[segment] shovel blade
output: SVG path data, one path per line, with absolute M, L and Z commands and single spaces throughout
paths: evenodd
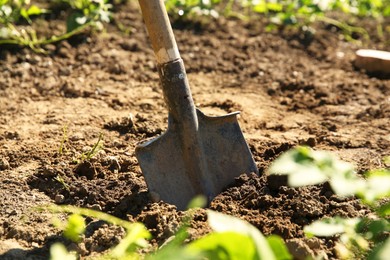
M 195 173 L 202 177 L 205 182 L 196 183 L 191 179 L 188 166 L 192 164 L 183 156 L 182 145 L 178 128 L 170 119 L 167 131 L 162 135 L 152 140 L 139 145 L 136 149 L 136 155 L 150 192 L 158 194 L 160 199 L 168 203 L 176 205 L 178 209 L 184 210 L 193 197 L 200 194 L 199 190 L 202 190 L 209 200 L 213 198 L 235 180 L 233 179 L 243 173 L 258 172 L 257 168 L 249 148 L 244 138 L 237 120 L 237 116 L 238 112 L 219 117 L 209 117 L 205 115 L 198 109 L 197 114 L 199 126 L 198 133 L 201 155 L 200 157 L 205 167 L 202 168 L 204 172 Z M 199 184 L 204 187 L 198 187 Z

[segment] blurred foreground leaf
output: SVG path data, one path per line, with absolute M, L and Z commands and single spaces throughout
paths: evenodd
M 187 250 L 191 252 L 197 253 L 200 257 L 204 257 L 206 259 L 221 259 L 239 260 L 243 259 L 254 260 L 259 259 L 256 250 L 255 245 L 251 237 L 235 232 L 227 232 L 217 233 L 212 233 L 188 245 Z
M 84 233 L 86 226 L 85 222 L 83 217 L 78 214 L 73 214 L 69 216 L 66 226 L 64 230 L 64 236 L 69 239 L 75 242 L 77 242 L 81 240 L 80 236 Z
M 324 219 L 315 221 L 311 224 L 307 226 L 304 227 L 304 231 L 307 236 L 309 237 L 316 236 L 323 237 L 327 237 L 348 232 L 349 232 L 350 229 L 354 229 L 357 224 L 361 220 L 358 218 L 348 219 L 338 218 L 340 217 L 336 217 L 334 218 Z
M 50 248 L 50 260 L 76 260 L 77 258 L 76 254 L 68 252 L 64 245 L 60 243 L 54 243 Z
M 227 215 L 209 210 L 207 213 L 208 217 L 208 221 L 210 225 L 215 232 L 236 232 L 249 237 L 253 240 L 257 255 L 257 259 L 261 259 L 268 260 L 278 259 L 275 255 L 272 249 L 267 240 L 261 233 L 258 229 L 247 222 L 237 218 Z

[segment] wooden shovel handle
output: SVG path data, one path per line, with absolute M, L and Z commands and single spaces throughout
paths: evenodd
M 167 63 L 174 60 L 180 59 L 180 55 L 177 46 L 167 13 L 164 4 L 164 0 L 139 0 L 139 2 L 143 16 L 152 45 L 157 61 L 160 65 Z

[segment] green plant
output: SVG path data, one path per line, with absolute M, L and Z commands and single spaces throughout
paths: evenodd
M 120 226 L 124 228 L 126 232 L 125 237 L 120 241 L 121 242 L 100 258 L 105 259 L 137 259 L 136 249 L 140 248 L 144 248 L 148 246 L 148 244 L 145 239 L 151 236 L 142 223 L 131 223 L 102 212 L 89 209 L 85 209 L 72 206 L 50 206 L 47 208 L 40 208 L 40 210 L 44 210 L 48 209 L 53 212 L 62 213 L 71 213 L 70 217 L 65 225 L 56 225 L 64 228 L 64 236 L 76 242 L 79 241 L 80 237 L 85 230 L 85 224 L 83 216 L 86 216 L 99 219 L 111 224 Z M 75 253 L 69 253 L 62 244 L 57 243 L 53 245 L 50 251 L 52 260 L 68 259 L 74 259 L 71 257 L 75 256 Z
M 306 31 L 313 33 L 315 31 L 309 27 L 311 24 L 317 21 L 335 26 L 342 30 L 347 39 L 352 40 L 352 35 L 355 33 L 361 35 L 367 40 L 369 37 L 367 32 L 364 28 L 352 26 L 344 22 L 331 18 L 325 14 L 329 11 L 336 10 L 335 1 L 322 1 L 310 0 L 296 1 L 292 0 L 288 1 L 271 1 L 262 0 L 258 1 L 247 1 L 246 6 L 250 6 L 253 11 L 264 15 L 269 18 L 270 23 L 267 28 L 269 30 L 273 29 L 278 26 L 292 25 L 301 27 Z M 348 9 L 341 9 L 346 13 Z
M 66 22 L 67 26 L 67 31 L 62 34 L 49 37 L 39 37 L 35 29 L 31 26 L 23 26 L 19 25 L 22 17 L 31 24 L 34 22 L 29 18 L 52 10 L 41 9 L 35 5 L 31 5 L 29 0 L 0 0 L 0 22 L 3 26 L 0 30 L 0 44 L 24 46 L 28 47 L 37 52 L 44 52 L 42 46 L 64 40 L 82 32 L 91 27 L 99 29 L 103 29 L 103 22 L 109 22 L 111 15 L 110 10 L 112 6 L 107 0 L 58 0 L 53 3 L 64 2 L 71 10 Z
M 252 15 L 254 13 L 266 18 L 269 22 L 266 28 L 269 31 L 280 27 L 293 26 L 301 28 L 306 33 L 312 34 L 316 31 L 309 26 L 317 21 L 332 25 L 339 28 L 348 40 L 353 40 L 356 35 L 361 35 L 365 40 L 369 39 L 369 33 L 363 28 L 353 26 L 345 22 L 334 19 L 328 16 L 326 12 L 337 10 L 359 16 L 372 17 L 379 20 L 390 12 L 388 7 L 384 8 L 385 4 L 388 0 L 383 1 L 379 0 L 344 1 L 336 0 L 325 1 L 311 0 L 276 0 L 272 1 L 264 0 L 242 0 L 238 1 L 230 0 L 167 0 L 165 1 L 168 12 L 175 18 L 181 17 L 192 19 L 204 16 L 210 16 L 216 18 L 221 14 L 225 16 L 234 16 L 247 21 L 251 19 L 254 21 L 258 18 Z M 383 29 L 378 22 L 378 33 L 383 32 Z
M 390 224 L 388 216 L 390 215 L 390 169 L 371 170 L 363 178 L 357 175 L 352 165 L 341 161 L 328 152 L 318 151 L 314 151 L 307 147 L 297 147 L 278 158 L 269 169 L 270 174 L 284 175 L 288 175 L 288 184 L 293 187 L 298 187 L 323 183 L 328 181 L 336 195 L 342 196 L 356 196 L 362 200 L 362 202 L 369 206 L 374 214 L 373 217 L 368 217 L 348 219 L 339 217 L 330 218 L 316 221 L 303 229 L 308 236 L 339 236 L 339 242 L 337 249 L 340 258 L 345 259 L 359 259 L 363 257 L 369 259 L 385 259 L 384 256 L 388 255 L 390 248 L 390 239 L 388 233 L 390 230 Z
M 63 187 L 68 191 L 70 191 L 69 185 L 67 184 L 63 178 L 59 175 L 58 175 L 53 179 L 55 180 L 61 184 L 62 184 Z
M 18 29 L 16 25 L 17 24 L 24 20 L 30 24 L 32 23 L 31 16 L 35 16 L 40 15 L 47 12 L 48 10 L 42 9 L 35 5 L 30 5 L 30 0 L 0 0 L 0 23 L 2 26 L 0 29 L 0 44 L 18 44 L 22 45 L 29 46 L 34 49 L 34 42 L 38 41 L 36 31 L 30 28 L 28 29 Z
M 66 143 L 68 142 L 67 129 L 68 129 L 67 125 L 64 125 L 62 130 L 63 130 L 62 138 L 61 141 L 59 149 L 58 148 L 58 152 L 61 156 L 66 150 Z
M 98 139 L 94 144 L 92 148 L 85 152 L 81 154 L 80 159 L 81 161 L 88 160 L 89 160 L 97 154 L 103 147 L 103 135 L 104 134 L 100 133 Z
M 36 5 L 30 4 L 30 0 L 0 0 L 0 24 L 6 25 L 13 23 L 18 23 L 23 17 L 26 21 L 30 23 L 32 22 L 30 18 L 31 16 L 35 16 L 40 15 L 48 11 L 47 10 L 40 8 Z
M 139 223 L 131 223 L 104 213 L 88 209 L 84 209 L 71 206 L 50 206 L 47 208 L 41 208 L 41 210 L 49 209 L 50 211 L 60 213 L 71 213 L 66 224 L 56 224 L 64 230 L 64 236 L 76 242 L 80 239 L 85 228 L 85 223 L 81 215 L 99 219 L 111 224 L 122 226 L 126 231 L 126 235 L 118 244 L 99 257 L 99 259 L 139 259 L 143 258 L 155 260 L 164 259 L 228 259 L 237 260 L 246 259 L 285 260 L 292 259 L 285 246 L 281 238 L 274 236 L 266 238 L 254 227 L 248 223 L 237 218 L 209 210 L 207 212 L 209 223 L 213 230 L 213 232 L 201 238 L 186 244 L 185 241 L 188 237 L 188 229 L 191 218 L 196 209 L 190 209 L 187 211 L 182 224 L 175 236 L 160 248 L 149 254 L 143 255 L 137 250 L 141 248 L 150 248 L 150 244 L 145 240 L 151 237 L 143 224 Z M 52 260 L 63 259 L 75 259 L 76 255 L 67 251 L 62 244 L 57 243 L 52 246 L 50 251 Z M 192 204 L 192 206 L 204 204 L 204 198 L 197 198 Z
M 216 18 L 219 15 L 215 7 L 222 1 L 220 0 L 165 0 L 165 4 L 168 12 L 175 16 L 191 17 L 202 16 L 211 16 Z
M 112 7 L 108 0 L 56 0 L 70 6 L 72 10 L 71 14 L 68 17 L 66 22 L 67 26 L 67 32 L 70 32 L 83 25 L 88 24 L 100 29 L 104 28 L 102 22 L 109 23 L 111 18 L 111 14 L 110 10 Z

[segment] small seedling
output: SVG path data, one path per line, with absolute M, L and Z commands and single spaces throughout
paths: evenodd
M 97 141 L 90 150 L 81 154 L 80 159 L 82 161 L 89 160 L 95 156 L 101 149 L 102 151 L 103 145 L 103 140 L 102 142 L 103 135 L 104 134 L 100 133 Z
M 64 125 L 63 128 L 63 132 L 61 141 L 60 146 L 58 150 L 59 154 L 62 155 L 65 151 L 66 153 L 66 143 L 68 143 L 67 129 L 68 129 L 67 125 Z
M 61 184 L 62 184 L 63 187 L 68 191 L 70 191 L 69 185 L 67 184 L 63 178 L 59 175 L 58 175 L 53 179 L 55 180 Z

